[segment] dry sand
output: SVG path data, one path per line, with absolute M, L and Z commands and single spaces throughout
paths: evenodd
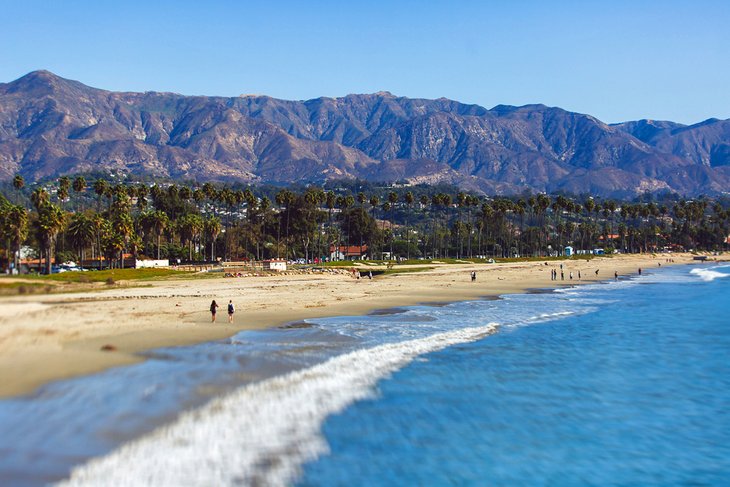
M 94 292 L 0 298 L 0 398 L 25 394 L 50 381 L 96 372 L 111 367 L 142 361 L 137 352 L 160 347 L 185 345 L 224 338 L 242 330 L 277 326 L 291 321 L 326 316 L 362 314 L 374 309 L 430 302 L 462 300 L 520 292 L 535 288 L 548 288 L 612 279 L 615 270 L 621 275 L 635 274 L 640 267 L 647 270 L 666 264 L 663 256 L 622 256 L 584 261 L 564 260 L 565 281 L 550 281 L 550 271 L 559 266 L 560 261 L 526 263 L 427 265 L 435 268 L 427 271 L 356 280 L 351 276 L 339 274 L 176 280 L 162 280 L 145 287 L 117 288 Z M 209 305 L 214 298 L 220 306 L 217 323 L 211 323 Z M 233 324 L 229 324 L 225 307 L 231 298 L 237 309 Z M 692 256 L 673 254 L 676 264 L 692 262 Z M 477 282 L 470 282 L 470 271 L 477 271 Z M 101 351 L 104 345 L 112 345 L 115 351 Z M 570 270 L 574 272 L 574 280 L 568 280 Z M 583 280 L 576 280 L 579 269 Z

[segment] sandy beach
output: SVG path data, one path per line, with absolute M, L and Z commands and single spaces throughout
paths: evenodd
M 26 394 L 48 382 L 90 373 L 143 360 L 137 353 L 158 347 L 178 346 L 225 338 L 243 330 L 271 327 L 298 320 L 327 316 L 364 314 L 375 309 L 435 302 L 445 302 L 524 292 L 528 290 L 585 284 L 599 280 L 612 280 L 616 271 L 621 276 L 634 275 L 640 268 L 649 271 L 668 264 L 664 255 L 646 255 L 562 261 L 566 280 L 560 281 L 558 261 L 492 264 L 428 264 L 429 270 L 357 280 L 347 274 L 295 275 L 262 277 L 171 280 L 154 281 L 142 287 L 120 287 L 96 291 L 0 298 L 0 398 Z M 230 298 L 237 308 L 233 323 L 229 325 L 225 307 Z M 209 305 L 214 298 L 220 306 L 216 324 L 211 322 Z M 674 265 L 692 263 L 692 256 L 673 254 Z M 552 281 L 550 277 L 552 269 L 558 269 L 558 281 Z M 477 282 L 470 282 L 471 271 L 477 272 Z M 113 351 L 101 350 L 110 345 Z M 576 279 L 580 270 L 582 280 Z

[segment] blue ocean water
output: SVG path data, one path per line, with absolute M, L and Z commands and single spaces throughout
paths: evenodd
M 306 466 L 298 485 L 715 485 L 730 485 L 730 279 L 721 278 L 730 272 L 728 266 L 709 269 L 676 268 L 630 282 L 594 286 L 555 293 L 550 297 L 583 307 L 597 304 L 591 311 L 527 326 L 503 326 L 494 336 L 427 354 L 378 384 L 377 395 L 327 419 L 322 430 L 331 452 Z M 531 296 L 514 296 L 517 305 Z
M 724 485 L 730 477 L 730 373 L 729 267 L 705 265 L 660 269 L 636 279 L 564 289 L 557 292 L 505 296 L 496 299 L 382 310 L 367 316 L 320 319 L 269 330 L 240 333 L 231 339 L 193 346 L 157 350 L 143 363 L 47 386 L 30 396 L 0 402 L 0 485 L 44 485 L 66 479 L 64 485 L 530 485 Z

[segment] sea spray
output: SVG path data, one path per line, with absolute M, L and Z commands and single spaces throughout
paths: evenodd
M 698 268 L 690 270 L 690 274 L 694 275 L 706 282 L 710 282 L 716 279 L 728 277 L 730 274 L 719 272 L 715 270 L 708 268 Z M 720 268 L 727 268 L 727 266 L 717 267 Z
M 182 414 L 177 421 L 125 446 L 110 454 L 73 469 L 70 479 L 59 484 L 63 486 L 135 486 L 144 485 L 167 486 L 196 486 L 252 484 L 271 485 L 286 485 L 296 477 L 303 463 L 327 452 L 327 445 L 319 433 L 322 423 L 326 417 L 371 394 L 377 382 L 423 354 L 439 350 L 455 344 L 475 341 L 497 330 L 498 324 L 491 324 L 440 333 L 425 338 L 387 344 L 342 355 L 315 366 L 244 387 L 197 410 Z

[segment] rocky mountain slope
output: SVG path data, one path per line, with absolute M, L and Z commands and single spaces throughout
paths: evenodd
M 117 171 L 166 177 L 263 182 L 321 181 L 326 179 L 357 178 L 419 182 L 448 182 L 485 192 L 564 191 L 623 196 L 648 191 L 670 190 L 688 194 L 724 192 L 730 190 L 730 120 L 710 120 L 693 126 L 644 120 L 610 126 L 590 116 L 541 105 L 499 106 L 489 109 L 445 99 L 429 100 L 398 97 L 386 92 L 302 101 L 280 100 L 264 96 L 218 97 L 197 97 L 166 93 L 125 93 L 100 90 L 38 70 L 12 82 L 0 85 L 0 178 L 7 179 L 18 172 L 29 179 L 94 171 Z

